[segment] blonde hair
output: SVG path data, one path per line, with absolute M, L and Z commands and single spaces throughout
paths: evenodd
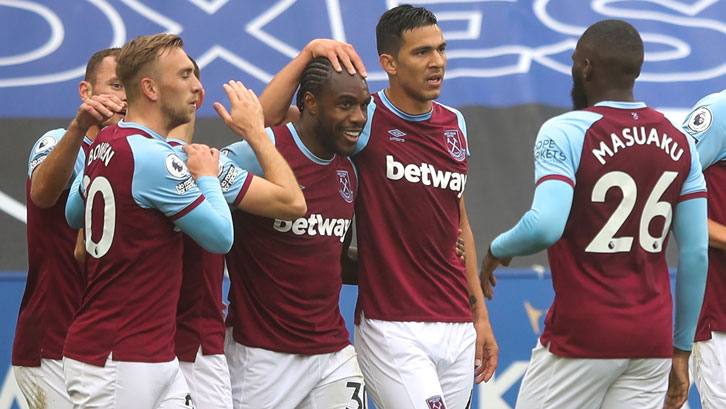
M 154 34 L 156 35 L 139 36 L 126 43 L 122 48 L 117 58 L 116 74 L 123 85 L 126 91 L 127 100 L 130 101 L 137 98 L 139 93 L 138 83 L 140 75 L 144 73 L 148 67 L 156 61 L 161 53 L 172 48 L 179 48 L 183 47 L 183 41 L 179 36 L 172 34 Z

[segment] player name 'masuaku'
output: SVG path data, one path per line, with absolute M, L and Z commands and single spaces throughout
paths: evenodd
M 458 193 L 457 197 L 461 197 L 466 186 L 467 175 L 454 172 L 437 170 L 433 165 L 426 163 L 422 163 L 419 165 L 411 164 L 405 165 L 395 160 L 394 155 L 386 155 L 386 177 L 391 180 L 399 180 L 403 178 L 412 183 L 421 183 L 425 185 L 443 189 L 449 189 Z
M 112 158 L 115 154 L 109 143 L 104 142 L 94 147 L 89 151 L 87 164 L 90 165 L 93 160 L 98 159 L 102 161 L 106 167 Z
M 654 145 L 660 147 L 674 161 L 678 161 L 683 153 L 683 148 L 678 146 L 678 143 L 664 133 L 660 135 L 655 127 L 648 130 L 645 126 L 640 127 L 624 128 L 619 135 L 615 133 L 610 133 L 611 143 L 609 146 L 605 141 L 601 141 L 598 149 L 593 149 L 592 153 L 601 164 L 606 164 L 606 157 L 612 157 L 620 150 L 636 145 Z
M 319 214 L 312 214 L 307 218 L 300 218 L 293 221 L 275 219 L 273 228 L 280 232 L 290 232 L 295 235 L 302 235 L 306 234 L 312 236 L 318 235 L 323 236 L 334 236 L 339 237 L 342 242 L 351 222 L 351 219 L 333 218 L 324 218 Z

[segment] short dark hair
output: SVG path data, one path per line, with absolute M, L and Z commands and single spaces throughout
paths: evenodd
M 407 4 L 395 7 L 385 12 L 380 18 L 376 28 L 377 51 L 379 55 L 388 54 L 396 56 L 401 48 L 403 32 L 417 28 L 429 26 L 437 24 L 437 18 L 432 12 L 422 7 L 415 7 Z
M 296 99 L 296 104 L 301 112 L 304 110 L 304 95 L 308 92 L 317 97 L 328 79 L 334 70 L 334 69 L 330 61 L 325 57 L 317 57 L 307 64 L 301 77 Z
M 579 43 L 585 45 L 589 48 L 595 50 L 603 59 L 612 72 L 620 74 L 633 80 L 639 76 L 644 58 L 644 47 L 639 32 L 630 24 L 622 20 L 610 19 L 600 21 L 587 28 L 580 38 Z
M 84 81 L 91 83 L 91 85 L 95 85 L 97 79 L 97 75 L 99 67 L 101 63 L 106 57 L 111 56 L 117 57 L 122 49 L 119 48 L 110 48 L 101 50 L 93 54 L 87 62 L 85 74 Z

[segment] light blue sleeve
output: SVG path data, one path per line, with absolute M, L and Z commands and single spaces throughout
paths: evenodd
M 375 99 L 371 96 L 371 100 L 368 106 L 367 111 L 367 121 L 361 134 L 357 142 L 352 156 L 356 155 L 366 147 L 370 139 L 371 135 L 371 126 L 373 121 L 373 117 L 375 113 L 376 107 Z
M 226 201 L 230 205 L 235 206 L 240 202 L 249 184 L 247 179 L 250 177 L 247 171 L 239 167 L 225 154 L 220 154 L 218 179 Z M 181 145 L 173 147 L 175 153 L 186 163 L 188 156 Z
M 247 141 L 239 141 L 227 146 L 221 150 L 222 155 L 228 158 L 231 163 L 239 167 L 256 176 L 264 177 L 264 173 L 260 165 L 255 153 Z M 272 134 L 272 131 L 267 128 L 268 132 L 268 136 Z M 274 134 L 272 137 L 274 142 Z
M 58 128 L 47 132 L 36 141 L 31 150 L 28 162 L 28 177 L 31 177 L 34 170 L 37 166 L 45 160 L 47 156 L 53 149 L 66 133 L 66 130 L 62 128 Z
M 184 162 L 166 142 L 146 138 L 140 135 L 133 135 L 127 138 L 134 156 L 134 175 L 132 183 L 132 195 L 139 206 L 146 208 L 155 208 L 174 221 L 187 234 L 205 249 L 214 253 L 226 253 L 231 246 L 233 239 L 232 221 L 229 209 L 223 196 L 219 182 L 216 178 L 211 177 L 205 178 L 212 181 L 198 185 L 192 177 Z M 179 220 L 193 213 L 195 215 L 185 220 L 195 220 L 199 225 L 192 226 L 184 221 L 179 225 Z
M 688 115 L 682 125 L 682 130 L 696 141 L 696 146 L 702 169 L 706 169 L 715 163 L 726 159 L 726 92 L 722 92 L 717 94 L 712 94 L 699 101 Z
M 570 184 L 562 180 L 550 179 L 538 184 L 535 190 L 532 206 L 512 229 L 499 235 L 491 244 L 491 253 L 499 259 L 536 253 L 547 248 L 556 242 L 563 234 L 569 215 L 572 204 L 574 189 Z
M 174 221 L 177 227 L 208 251 L 219 254 L 226 254 L 230 250 L 234 240 L 234 234 L 230 211 L 226 201 L 222 193 L 218 179 L 210 176 L 198 177 L 196 182 L 206 198 L 203 202 L 186 214 Z
M 538 133 L 534 148 L 535 182 L 539 183 L 542 178 L 555 178 L 569 181 L 574 186 L 576 182 L 575 174 L 578 170 L 583 147 L 585 134 L 594 122 L 600 119 L 602 115 L 587 111 L 573 111 L 550 119 L 543 124 Z
M 78 174 L 84 173 L 86 158 L 85 151 L 81 148 L 78 153 L 72 174 L 71 181 L 69 181 L 69 186 Z
M 69 195 L 66 203 L 65 214 L 68 225 L 75 230 L 83 227 L 83 221 L 85 213 L 85 190 L 86 186 L 82 186 L 84 175 L 81 171 L 73 180 L 69 191 Z
M 706 183 L 698 153 L 694 141 L 689 137 L 685 137 L 688 141 L 688 146 L 691 153 L 691 165 L 689 173 L 685 181 L 681 191 L 681 196 L 687 195 L 692 193 L 701 192 L 705 192 L 707 189 Z
M 674 347 L 686 351 L 691 351 L 697 324 L 701 310 L 705 290 L 708 265 L 708 252 L 707 202 L 705 198 L 693 198 L 682 202 L 677 205 L 674 217 L 673 232 L 678 244 L 679 256 L 675 286 L 675 308 Z

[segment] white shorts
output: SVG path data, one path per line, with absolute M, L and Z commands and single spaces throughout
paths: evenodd
M 516 404 L 516 409 L 579 409 L 583 408 L 620 409 L 661 409 L 664 403 L 672 359 L 651 358 L 645 359 L 581 359 L 560 357 L 553 354 L 538 341 L 522 382 Z
M 179 364 L 188 385 L 191 390 L 191 395 L 196 409 L 232 409 L 232 399 L 229 369 L 225 355 L 221 354 L 211 355 L 203 355 L 201 346 L 196 355 L 195 362 L 190 362 L 180 361 Z
M 712 339 L 705 341 L 695 342 L 691 357 L 690 364 L 693 380 L 699 392 L 701 403 L 703 409 L 715 409 L 726 408 L 726 332 L 712 332 Z
M 305 355 L 281 353 L 264 349 L 248 347 L 235 342 L 229 327 L 225 342 L 225 352 L 228 361 L 232 383 L 233 407 L 237 409 L 360 409 L 368 408 L 365 398 L 363 377 L 359 368 L 354 348 L 350 345 L 335 353 L 312 355 Z
M 67 390 L 75 409 L 95 408 L 114 409 L 169 409 L 176 408 L 193 409 L 189 391 L 176 359 L 170 362 L 150 363 L 115 361 L 109 356 L 104 367 L 89 364 L 65 357 L 63 363 Z
M 442 407 L 457 409 L 469 408 L 473 385 L 476 334 L 473 323 L 416 322 L 398 322 L 367 319 L 362 315 L 360 325 L 355 327 L 355 342 L 359 362 L 367 383 L 369 393 L 377 409 L 436 409 Z
M 40 367 L 35 367 L 13 366 L 14 377 L 19 388 L 26 400 L 30 409 L 42 408 L 69 409 L 73 407 L 65 385 L 65 379 L 63 371 L 63 364 L 61 360 L 41 359 Z

